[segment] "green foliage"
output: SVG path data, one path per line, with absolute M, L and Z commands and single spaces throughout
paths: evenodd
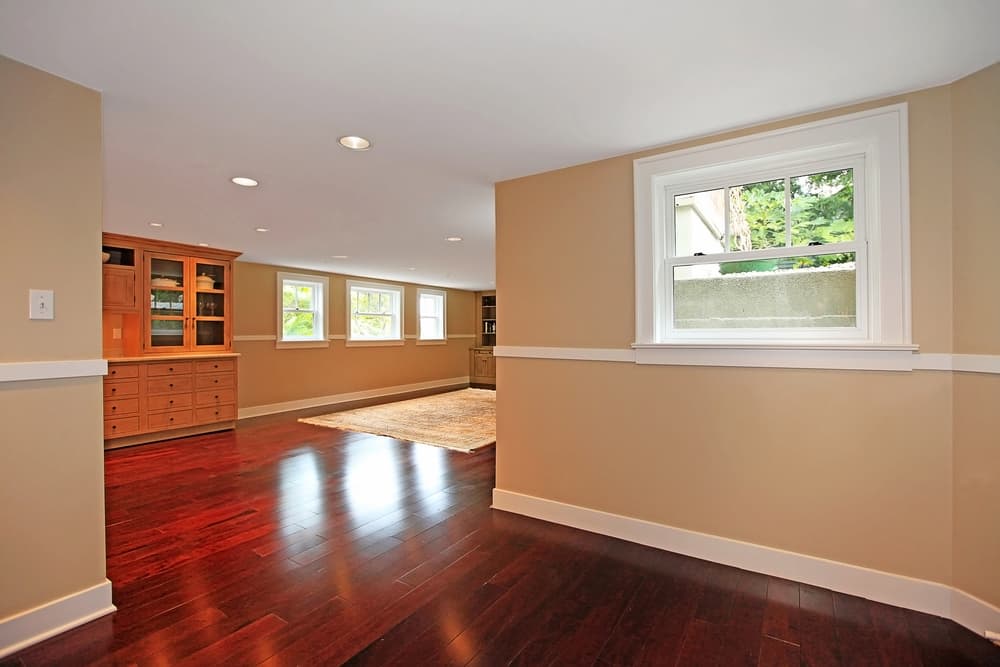
M 852 168 L 836 171 L 790 178 L 791 220 L 792 246 L 824 245 L 854 240 L 854 185 Z M 748 229 L 753 250 L 785 246 L 785 191 L 783 179 L 749 184 L 730 189 L 731 193 L 735 191 L 738 202 L 731 202 L 735 209 L 742 203 L 742 214 Z M 769 271 L 781 268 L 799 268 L 831 265 L 854 261 L 853 252 L 809 257 L 800 257 L 790 260 L 763 260 L 723 263 L 719 271 L 724 274 L 746 272 Z M 731 250 L 739 250 L 735 242 L 731 242 Z M 731 215 L 735 220 L 740 212 L 735 210 Z
M 314 313 L 310 312 L 284 312 L 282 324 L 283 333 L 285 337 L 313 337 L 315 330 Z

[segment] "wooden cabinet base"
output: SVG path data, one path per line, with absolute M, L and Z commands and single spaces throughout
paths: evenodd
M 136 435 L 116 438 L 105 438 L 104 445 L 105 450 L 113 449 L 177 438 L 214 432 L 235 429 L 236 421 L 228 421 L 209 424 L 205 424 L 183 428 L 164 430 Z

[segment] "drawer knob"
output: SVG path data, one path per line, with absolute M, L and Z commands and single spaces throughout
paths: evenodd
M 117 389 L 118 388 L 112 388 L 111 391 L 112 394 L 116 393 Z
M 169 404 L 173 406 L 174 400 L 170 399 L 172 400 L 169 400 Z
M 218 364 L 215 364 L 214 367 L 216 369 L 220 368 L 219 367 Z
M 174 386 L 174 384 L 172 383 L 170 383 L 167 385 L 171 388 L 175 387 Z
M 117 429 L 117 425 L 112 425 L 112 429 L 113 431 Z
M 215 413 L 216 417 L 217 416 L 220 414 L 219 410 L 216 410 Z
M 173 367 L 169 367 L 168 370 L 168 372 L 173 372 Z
M 117 406 L 112 406 L 111 408 L 112 412 L 116 411 L 117 410 Z
M 215 395 L 214 397 L 217 401 L 219 399 L 219 395 Z
M 215 378 L 214 383 L 218 384 L 219 380 L 217 378 L 216 380 Z
M 171 416 L 169 419 L 170 422 L 173 422 L 174 420 L 173 416 L 172 418 Z
M 117 370 L 112 370 L 111 373 L 112 377 L 113 376 L 117 374 Z

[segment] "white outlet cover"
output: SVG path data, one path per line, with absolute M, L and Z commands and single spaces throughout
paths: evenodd
M 29 319 L 38 319 L 49 320 L 54 319 L 54 292 L 50 290 L 29 289 Z

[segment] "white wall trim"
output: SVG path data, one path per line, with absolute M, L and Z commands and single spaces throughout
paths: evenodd
M 1000 355 L 973 355 L 937 353 L 917 353 L 914 346 L 873 346 L 863 347 L 833 346 L 805 348 L 783 348 L 779 346 L 755 345 L 671 345 L 638 346 L 634 349 L 551 347 L 533 346 L 498 346 L 494 348 L 494 356 L 510 358 L 626 362 L 643 364 L 832 369 L 908 371 L 946 371 L 1000 374 Z
M 982 636 L 988 631 L 1000 633 L 1000 608 L 955 587 L 952 591 L 951 617 L 954 621 Z
M 103 376 L 107 374 L 108 365 L 105 359 L 85 359 L 81 360 L 11 362 L 0 363 L 0 382 L 13 382 L 99 376 Z
M 337 405 L 354 401 L 385 397 L 430 389 L 467 387 L 470 381 L 469 376 L 456 377 L 359 391 L 323 396 L 314 397 L 298 400 L 240 408 L 238 412 L 238 419 L 242 419 L 308 408 Z
M 982 635 L 985 629 L 1000 629 L 1000 610 L 963 592 L 942 584 L 727 538 L 701 533 L 496 488 L 493 492 L 493 508 L 735 567 L 792 580 L 952 619 Z
M 572 360 L 624 362 L 635 362 L 635 352 L 629 349 L 601 348 L 544 347 L 524 346 L 495 346 L 493 352 L 496 357 Z
M 0 620 L 0 658 L 10 655 L 29 646 L 115 611 L 116 607 L 112 603 L 112 583 L 106 579 L 103 583 Z

